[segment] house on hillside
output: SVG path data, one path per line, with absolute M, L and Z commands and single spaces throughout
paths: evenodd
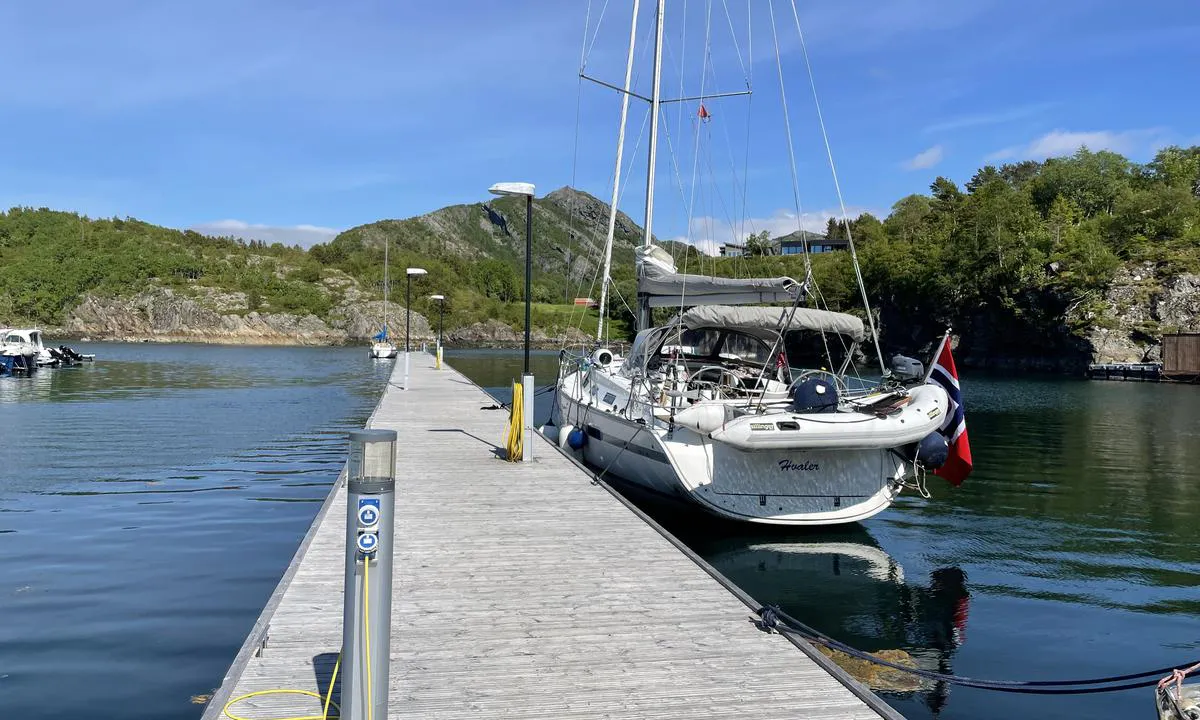
M 801 232 L 797 231 L 776 239 L 775 243 L 777 255 L 795 255 L 804 253 L 804 244 L 806 240 L 810 253 L 820 253 L 838 250 L 844 250 L 848 248 L 848 241 L 843 238 L 831 238 L 815 233 L 805 233 L 802 239 Z
M 724 257 L 740 257 L 746 254 L 745 244 L 729 243 L 725 243 L 720 246 L 719 251 L 719 256 Z

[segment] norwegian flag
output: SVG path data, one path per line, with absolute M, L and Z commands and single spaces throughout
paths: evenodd
M 972 470 L 972 460 L 960 390 L 958 376 L 951 350 L 949 332 L 943 339 L 925 382 L 941 386 L 946 392 L 949 399 L 948 411 L 939 430 L 949 443 L 949 451 L 946 463 L 933 472 L 955 486 L 959 486 Z

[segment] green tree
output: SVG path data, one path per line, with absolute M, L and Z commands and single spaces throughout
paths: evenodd
M 758 233 L 752 233 L 747 237 L 745 245 L 746 254 L 752 257 L 755 257 L 774 254 L 774 245 L 771 240 L 770 235 L 770 231 L 764 230 Z

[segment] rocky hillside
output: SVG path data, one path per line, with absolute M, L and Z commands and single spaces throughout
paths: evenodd
M 1090 361 L 1156 359 L 1162 333 L 1200 330 L 1200 148 L 1165 148 L 1144 166 L 1110 152 L 1079 151 L 1070 157 L 981 168 L 964 186 L 939 176 L 925 193 L 904 197 L 884 220 L 865 214 L 827 233 L 853 232 L 868 296 L 879 319 L 885 352 L 926 353 L 948 325 L 960 339 L 956 356 L 965 365 L 1078 372 Z M 524 199 L 496 198 L 485 202 L 451 206 L 422 216 L 360 225 L 307 250 L 174 231 L 130 219 L 94 220 L 51 210 L 15 209 L 0 215 L 0 325 L 40 324 L 91 337 L 257 343 L 331 343 L 363 341 L 375 332 L 382 312 L 385 245 L 388 250 L 394 335 L 410 290 L 416 336 L 429 338 L 428 319 L 444 310 L 446 335 L 462 343 L 504 345 L 521 341 L 525 215 Z M 551 345 L 559 338 L 584 342 L 597 316 L 571 307 L 571 298 L 591 294 L 607 225 L 608 205 L 587 193 L 564 188 L 534 201 L 533 292 L 535 335 Z M 832 309 L 861 313 L 861 301 L 847 252 L 824 252 L 811 257 L 815 293 Z M 635 299 L 633 255 L 642 230 L 622 213 L 617 217 L 613 270 L 616 299 L 609 308 L 614 335 L 627 333 L 630 319 L 624 305 Z M 688 266 L 724 277 L 805 275 L 805 259 L 798 256 L 705 259 Z M 406 281 L 406 267 L 422 267 L 427 273 Z M 696 250 L 673 246 L 676 257 Z
M 277 344 L 328 345 L 367 340 L 377 332 L 383 308 L 382 301 L 370 300 L 350 294 L 324 317 L 308 314 L 249 311 L 245 293 L 224 293 L 208 288 L 193 296 L 184 295 L 172 289 L 159 287 L 143 291 L 130 297 L 107 297 L 87 296 L 82 303 L 71 311 L 61 331 L 67 334 L 101 340 L 177 342 L 205 342 L 235 344 Z M 411 319 L 410 338 L 419 341 L 433 339 L 434 334 L 424 316 L 415 312 Z M 393 334 L 404 331 L 402 308 L 393 321 Z
M 1153 264 L 1145 263 L 1120 269 L 1102 296 L 1106 313 L 1093 319 L 1085 341 L 1093 362 L 1161 362 L 1161 335 L 1179 332 L 1200 332 L 1200 274 L 1184 273 L 1164 278 L 1159 277 Z

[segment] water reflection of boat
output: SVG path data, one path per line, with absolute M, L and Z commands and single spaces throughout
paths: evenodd
M 957 566 L 934 569 L 925 582 L 907 582 L 903 568 L 864 530 L 858 527 L 857 532 L 783 537 L 741 535 L 710 540 L 686 540 L 714 567 L 761 603 L 778 605 L 788 613 L 842 641 L 869 651 L 884 648 L 954 650 L 965 638 L 968 593 L 965 573 Z
M 862 526 L 853 526 L 834 532 L 786 532 L 729 533 L 726 525 L 717 533 L 713 527 L 669 512 L 656 514 L 657 518 L 723 575 L 764 605 L 777 605 L 787 613 L 844 643 L 869 652 L 903 650 L 918 667 L 952 673 L 953 654 L 966 639 L 969 598 L 966 573 L 956 566 L 935 568 L 925 577 L 912 577 Z M 935 711 L 943 706 L 948 696 L 947 686 L 924 684 L 920 698 Z M 872 678 L 859 677 L 882 691 L 904 692 L 917 689 L 918 685 L 877 685 Z M 858 668 L 846 667 L 855 676 Z

